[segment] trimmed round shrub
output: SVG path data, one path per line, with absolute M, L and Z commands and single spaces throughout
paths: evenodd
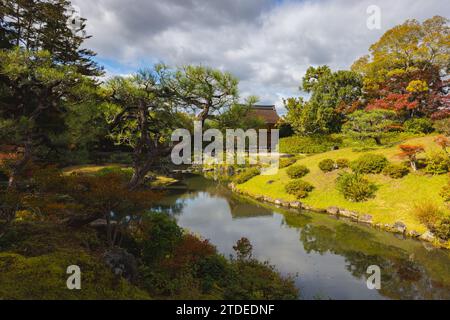
M 308 195 L 314 188 L 311 184 L 307 182 L 300 179 L 299 179 L 289 182 L 285 187 L 285 191 L 289 194 L 297 196 L 297 198 L 306 198 Z
M 432 121 L 426 118 L 414 118 L 406 121 L 403 126 L 404 126 L 405 131 L 416 134 L 427 134 L 433 132 L 434 130 Z
M 302 165 L 297 165 L 299 166 L 292 166 L 287 169 L 287 174 L 290 178 L 294 179 L 298 179 L 303 177 L 307 175 L 310 171 L 307 167 Z
M 281 158 L 279 162 L 279 167 L 280 169 L 288 167 L 296 163 L 297 159 L 293 157 L 291 158 Z
M 338 159 L 336 162 L 336 167 L 337 165 L 338 169 L 342 169 L 349 168 L 350 164 L 350 161 L 347 159 Z
M 388 176 L 394 179 L 399 179 L 409 174 L 409 168 L 403 165 L 393 164 L 389 164 L 384 168 L 383 173 L 386 176 Z
M 352 162 L 350 166 L 352 170 L 356 173 L 365 174 L 380 174 L 389 163 L 386 157 L 382 155 L 372 154 L 365 154 L 356 160 Z
M 248 168 L 246 169 L 235 177 L 233 180 L 234 183 L 238 184 L 242 184 L 259 175 L 260 173 L 260 169 L 255 167 L 251 168 Z
M 336 163 L 331 159 L 324 159 L 326 160 L 322 160 L 319 164 L 319 168 L 324 172 L 330 172 L 336 169 Z
M 343 195 L 347 200 L 355 202 L 362 202 L 374 197 L 375 193 L 377 189 L 376 185 L 371 182 L 360 174 L 344 173 L 337 178 L 336 183 L 337 188 Z
M 427 155 L 426 164 L 426 172 L 430 174 L 437 175 L 448 173 L 450 170 L 450 159 L 449 157 L 446 153 L 442 152 L 432 152 L 434 153 L 430 153 Z

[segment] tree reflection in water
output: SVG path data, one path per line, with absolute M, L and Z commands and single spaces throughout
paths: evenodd
M 397 239 L 392 235 L 364 226 L 346 222 L 324 215 L 309 213 L 300 214 L 297 212 L 275 208 L 234 194 L 222 185 L 199 177 L 189 179 L 184 191 L 176 191 L 168 193 L 157 207 L 156 205 L 152 210 L 167 213 L 181 218 L 187 209 L 194 217 L 191 227 L 198 228 L 201 223 L 201 229 L 212 237 L 211 241 L 227 241 L 228 237 L 242 236 L 242 232 L 250 232 L 255 241 L 268 236 L 281 237 L 291 230 L 299 235 L 300 243 L 296 246 L 286 242 L 286 247 L 270 246 L 275 250 L 282 249 L 283 253 L 302 260 L 315 255 L 324 256 L 329 254 L 344 258 L 343 264 L 336 263 L 335 268 L 340 269 L 344 268 L 353 277 L 364 283 L 369 276 L 366 269 L 373 264 L 381 268 L 382 274 L 380 294 L 385 297 L 393 299 L 450 299 L 450 251 L 432 249 L 417 241 Z M 281 220 L 281 227 L 272 230 L 273 235 L 263 234 L 253 226 L 261 222 L 260 218 L 267 222 Z M 279 252 L 271 252 L 267 246 L 265 256 L 279 257 Z M 197 211 L 188 210 L 194 202 Z M 315 262 L 321 259 L 312 258 Z M 214 219 L 219 219 L 217 224 Z
M 316 226 L 310 223 L 302 229 L 300 235 L 300 240 L 308 253 L 313 252 L 322 254 L 331 253 L 345 257 L 347 263 L 346 268 L 356 278 L 368 279 L 367 268 L 371 265 L 378 265 L 382 271 L 382 286 L 380 293 L 392 299 L 450 299 L 450 275 L 446 269 L 447 274 L 443 274 L 447 282 L 433 280 L 423 265 L 424 261 L 419 262 L 408 252 L 397 247 L 378 242 L 371 233 L 365 231 L 362 227 L 349 225 L 345 223 L 338 223 L 334 229 L 326 226 Z

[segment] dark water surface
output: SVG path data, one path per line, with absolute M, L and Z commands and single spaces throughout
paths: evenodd
M 233 253 L 232 247 L 241 237 L 247 237 L 253 245 L 255 258 L 268 261 L 284 274 L 297 275 L 296 283 L 300 290 L 302 299 L 450 299 L 450 251 L 435 249 L 428 244 L 417 241 L 400 239 L 394 235 L 324 215 L 313 213 L 292 211 L 268 206 L 233 194 L 223 186 L 199 177 L 192 177 L 185 180 L 188 190 L 175 192 L 167 195 L 155 210 L 163 210 L 175 215 L 180 226 L 211 241 L 221 253 L 227 256 Z M 372 265 L 378 265 L 381 269 L 381 290 L 371 290 L 367 289 L 367 268 Z

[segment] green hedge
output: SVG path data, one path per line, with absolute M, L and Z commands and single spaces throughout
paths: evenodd
M 238 184 L 242 184 L 248 181 L 254 177 L 258 176 L 260 173 L 260 169 L 255 167 L 251 168 L 249 168 L 237 175 L 233 180 L 234 183 Z
M 342 140 L 334 137 L 328 136 L 291 136 L 293 137 L 284 138 L 280 139 L 280 153 L 296 154 L 301 153 L 308 154 L 312 154 L 326 152 L 331 150 L 336 147 L 340 147 L 342 144 Z
M 279 165 L 280 169 L 288 167 L 296 163 L 297 161 L 297 159 L 295 158 L 281 158 L 279 162 Z
M 357 173 L 368 174 L 380 174 L 389 163 L 386 157 L 382 155 L 372 154 L 366 154 L 353 161 L 350 165 L 353 171 Z

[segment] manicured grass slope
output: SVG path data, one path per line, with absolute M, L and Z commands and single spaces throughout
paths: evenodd
M 411 173 L 403 179 L 398 180 L 380 175 L 368 175 L 369 179 L 377 184 L 379 188 L 375 198 L 366 202 L 358 203 L 348 201 L 335 189 L 335 180 L 340 172 L 323 173 L 318 166 L 320 161 L 328 158 L 336 160 L 343 158 L 350 160 L 354 160 L 365 153 L 383 154 L 392 162 L 400 163 L 402 160 L 397 157 L 399 150 L 396 146 L 394 147 L 365 152 L 356 152 L 351 149 L 345 149 L 314 155 L 300 160 L 296 163 L 307 166 L 311 172 L 303 179 L 314 185 L 315 189 L 308 198 L 301 200 L 306 204 L 319 209 L 325 209 L 331 206 L 335 206 L 362 213 L 373 215 L 375 223 L 393 223 L 397 221 L 402 221 L 411 229 L 421 232 L 426 230 L 424 226 L 420 224 L 414 216 L 412 210 L 417 203 L 432 202 L 444 208 L 445 204 L 439 194 L 447 179 L 446 175 L 436 176 L 425 175 L 423 172 Z M 288 201 L 295 201 L 296 197 L 286 194 L 284 187 L 290 180 L 286 173 L 286 169 L 281 169 L 277 175 L 267 176 L 257 176 L 244 184 L 237 186 L 240 190 L 254 196 L 265 196 Z M 427 151 L 438 148 L 434 142 L 434 136 L 428 136 L 409 140 L 404 143 L 413 144 L 423 144 Z

